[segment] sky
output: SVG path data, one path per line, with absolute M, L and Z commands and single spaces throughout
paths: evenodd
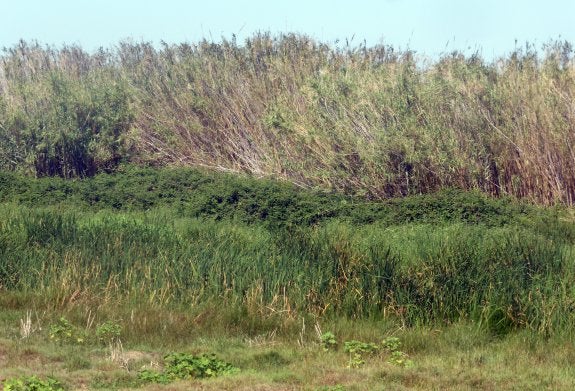
M 169 43 L 195 42 L 203 38 L 219 41 L 222 36 L 229 39 L 235 34 L 239 43 L 256 32 L 286 33 L 291 32 L 301 33 L 328 44 L 349 40 L 353 46 L 365 42 L 368 46 L 383 43 L 398 49 L 409 49 L 430 57 L 457 50 L 470 54 L 478 51 L 484 58 L 491 59 L 504 55 L 529 42 L 538 48 L 551 40 L 566 40 L 575 44 L 575 0 L 354 0 L 350 1 L 330 0 L 256 0 L 250 1 L 206 0 L 200 1 L 164 0 L 0 0 L 0 48 L 14 46 L 20 39 L 33 40 L 50 45 L 77 44 L 92 52 L 100 47 L 109 48 L 125 39 L 158 43 L 162 41 Z

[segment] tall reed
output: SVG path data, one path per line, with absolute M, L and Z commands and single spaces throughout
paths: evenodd
M 410 51 L 398 51 L 386 46 L 333 48 L 302 35 L 288 34 L 276 36 L 260 32 L 239 45 L 235 39 L 155 46 L 148 43 L 122 42 L 112 49 L 89 53 L 76 46 L 56 48 L 23 42 L 4 50 L 0 62 L 0 168 L 45 175 L 88 176 L 96 172 L 114 170 L 120 162 L 129 161 L 155 165 L 190 165 L 285 179 L 302 186 L 327 188 L 377 199 L 430 192 L 447 187 L 479 190 L 494 195 L 511 195 L 546 204 L 573 204 L 575 192 L 575 119 L 574 100 L 575 70 L 571 43 L 553 42 L 543 46 L 543 55 L 528 45 L 490 63 L 475 54 L 447 53 L 436 61 L 425 61 Z

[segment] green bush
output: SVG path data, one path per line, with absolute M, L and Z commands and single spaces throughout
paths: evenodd
M 337 347 L 337 340 L 335 339 L 335 335 L 331 332 L 326 332 L 321 335 L 321 336 L 320 340 L 324 351 L 328 351 Z
M 36 80 L 20 80 L 18 88 L 13 89 L 20 94 L 11 106 L 0 104 L 0 123 L 4 123 L 0 137 L 4 141 L 0 147 L 0 168 L 34 173 L 37 177 L 56 176 L 66 178 L 91 176 L 98 172 L 106 172 L 113 171 L 119 163 L 129 158 L 128 146 L 125 141 L 127 132 L 132 121 L 128 93 L 124 83 L 102 70 L 95 70 L 79 79 L 63 71 L 54 69 L 40 75 Z
M 261 224 L 271 228 L 287 229 L 316 225 L 334 219 L 345 220 L 358 225 L 381 223 L 387 225 L 414 223 L 438 223 L 459 222 L 492 226 L 501 226 L 533 218 L 550 220 L 547 231 L 554 226 L 557 215 L 506 199 L 492 199 L 479 193 L 448 189 L 432 194 L 377 202 L 318 191 L 303 190 L 287 183 L 226 174 L 217 174 L 191 169 L 147 169 L 124 165 L 115 175 L 102 174 L 79 181 L 67 181 L 54 178 L 32 179 L 0 171 L 0 201 L 12 201 L 35 206 L 60 204 L 101 209 L 134 210 L 146 210 L 156 207 L 173 207 L 180 215 L 218 220 L 232 220 L 250 224 Z
M 372 343 L 368 343 L 355 340 L 350 341 L 346 341 L 344 344 L 344 351 L 349 353 L 349 359 L 348 368 L 357 368 L 365 363 L 364 358 L 367 355 L 373 354 L 379 350 L 379 345 Z

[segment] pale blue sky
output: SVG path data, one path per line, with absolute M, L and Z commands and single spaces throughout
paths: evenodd
M 157 43 L 161 40 L 172 43 L 197 41 L 203 37 L 217 41 L 222 36 L 230 38 L 234 32 L 238 37 L 238 42 L 257 31 L 305 33 L 326 43 L 353 38 L 352 44 L 358 44 L 366 39 L 368 46 L 382 42 L 398 48 L 408 48 L 429 56 L 457 49 L 469 53 L 479 49 L 484 57 L 493 58 L 514 50 L 516 38 L 520 46 L 529 41 L 539 47 L 548 40 L 561 38 L 575 44 L 575 0 L 392 0 L 370 1 L 363 0 L 345 1 L 334 0 L 246 1 L 211 0 L 207 1 L 155 0 L 1 0 L 0 47 L 13 45 L 21 38 L 47 44 L 78 43 L 88 50 L 111 46 L 123 39 L 129 38 Z

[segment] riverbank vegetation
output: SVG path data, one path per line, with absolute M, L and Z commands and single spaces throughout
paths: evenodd
M 0 208 L 0 276 L 6 336 L 1 345 L 10 356 L 61 357 L 60 379 L 79 387 L 74 377 L 84 372 L 82 381 L 107 388 L 150 387 L 138 374 L 144 369 L 144 379 L 163 379 L 189 388 L 189 383 L 163 369 L 160 352 L 191 351 L 185 365 L 197 365 L 202 353 L 218 353 L 229 366 L 242 370 L 217 381 L 198 380 L 197 387 L 229 387 L 237 381 L 270 389 L 323 389 L 378 387 L 389 380 L 394 386 L 424 389 L 427 382 L 445 388 L 471 387 L 476 381 L 484 387 L 510 388 L 516 382 L 534 388 L 546 384 L 567 389 L 573 378 L 560 361 L 572 354 L 573 288 L 575 227 L 569 209 L 541 207 L 452 189 L 428 195 L 380 201 L 304 189 L 282 182 L 190 169 L 148 169 L 124 167 L 117 172 L 79 180 L 49 178 L 35 179 L 11 173 L 0 176 L 3 199 Z M 507 361 L 518 345 L 539 356 L 544 346 L 557 346 L 543 364 L 558 377 L 531 378 L 536 373 L 528 369 L 525 377 L 513 377 Z M 466 379 L 431 374 L 456 359 L 475 363 L 461 366 Z M 302 369 L 300 363 L 326 361 L 327 377 Z M 29 329 L 41 348 L 30 351 L 21 335 L 28 315 Z M 62 348 L 79 362 L 72 363 L 55 353 Z M 56 368 L 44 362 L 34 372 L 49 374 L 41 368 Z M 118 351 L 131 352 L 123 365 Z M 499 365 L 498 379 L 486 374 Z M 24 365 L 19 359 L 4 366 Z M 11 368 L 13 375 L 30 372 Z M 359 382 L 358 372 L 368 376 Z
M 377 199 L 432 192 L 447 187 L 481 191 L 493 195 L 509 195 L 545 204 L 573 204 L 575 191 L 574 126 L 575 121 L 573 48 L 569 42 L 550 42 L 540 52 L 527 45 L 489 63 L 476 54 L 447 53 L 436 61 L 425 61 L 409 50 L 399 51 L 384 45 L 369 47 L 358 45 L 336 49 L 304 36 L 289 34 L 274 37 L 262 32 L 239 44 L 234 39 L 154 47 L 148 43 L 121 42 L 116 47 L 89 53 L 76 46 L 57 48 L 24 42 L 4 50 L 0 58 L 0 168 L 30 173 L 39 176 L 83 177 L 113 170 L 122 162 L 156 165 L 189 165 L 287 180 L 305 187 L 318 187 Z
M 430 62 L 408 50 L 398 51 L 386 45 L 330 47 L 304 36 L 290 34 L 273 37 L 262 32 L 239 44 L 234 40 L 175 45 L 126 42 L 90 54 L 75 45 L 57 48 L 24 42 L 3 50 L 0 60 L 0 377 L 4 390 L 117 389 L 343 390 L 386 389 L 574 389 L 575 253 L 574 59 L 568 42 L 552 42 L 539 51 L 528 45 L 489 63 L 477 55 L 450 53 Z

